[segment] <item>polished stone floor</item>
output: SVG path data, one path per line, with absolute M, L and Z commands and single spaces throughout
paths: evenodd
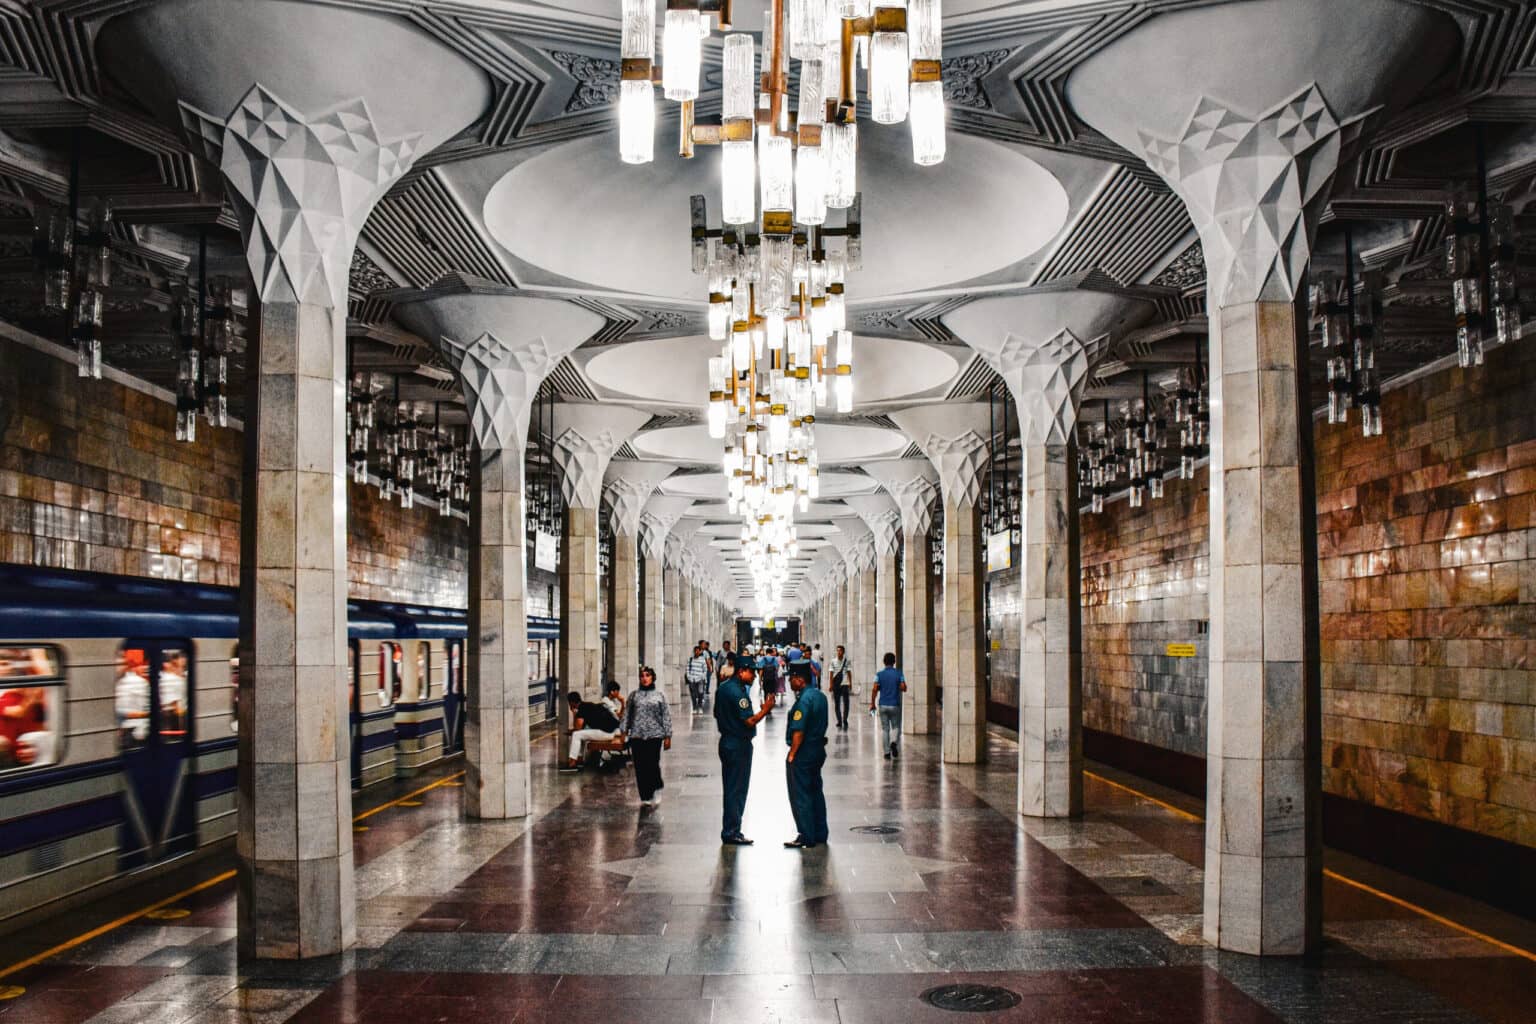
M 662 762 L 667 782 L 659 810 L 639 809 L 630 774 L 558 776 L 548 738 L 535 747 L 551 759 L 536 781 L 537 812 L 524 822 L 466 822 L 456 766 L 399 787 L 400 796 L 369 809 L 356 825 L 359 945 L 343 956 L 295 964 L 235 961 L 233 884 L 204 864 L 210 884 L 0 980 L 0 1022 L 401 1022 L 514 1021 L 819 1022 L 993 1020 L 1081 1022 L 1391 1022 L 1532 1021 L 1536 1014 L 1536 959 L 1330 876 L 1326 896 L 1329 943 L 1315 958 L 1268 961 L 1216 953 L 1199 942 L 1202 825 L 1189 810 L 1141 797 L 1101 773 L 1088 779 L 1088 815 L 1078 822 L 1019 822 L 1012 813 L 1015 746 L 995 736 L 984 767 L 944 768 L 933 739 L 910 739 L 899 763 L 882 760 L 868 716 L 832 739 L 826 779 L 833 843 L 809 853 L 781 849 L 794 832 L 783 790 L 781 711 L 760 735 L 746 826 L 753 848 L 721 848 L 713 724 L 700 717 Z M 961 980 L 1001 986 L 1022 997 L 1016 1008 L 988 1015 L 945 1012 L 919 1001 L 924 991 Z M 0 972 L 28 953 L 0 937 Z M 92 922 L 89 911 L 72 916 L 79 931 Z

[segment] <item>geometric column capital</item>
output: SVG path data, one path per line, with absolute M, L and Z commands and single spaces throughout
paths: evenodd
M 946 505 L 968 507 L 976 504 L 980 496 L 981 472 L 987 461 L 987 436 L 991 428 L 989 409 L 987 403 L 971 402 L 910 407 L 890 415 L 894 422 L 924 451 L 937 472 Z
M 650 414 L 630 407 L 603 404 L 562 402 L 555 406 L 553 414 L 553 458 L 561 473 L 562 494 L 567 507 L 597 510 L 601 499 L 604 474 L 614 452 L 650 418 Z
M 1081 395 L 1091 368 L 1108 349 L 1108 335 L 1084 342 L 1066 328 L 1038 343 L 1010 333 L 1001 349 L 995 353 L 983 353 L 983 358 L 1006 383 L 1018 406 L 1023 443 L 1031 445 L 1065 445 L 1074 428 Z
M 439 348 L 455 372 L 467 406 L 471 429 L 480 448 L 522 452 L 526 442 L 530 411 L 540 384 L 562 359 L 603 326 L 601 316 L 564 300 L 497 292 L 471 290 L 436 294 L 400 302 L 395 307 L 397 318 L 412 331 Z
M 682 516 L 693 504 L 693 498 L 653 493 L 647 501 L 643 503 L 640 524 L 644 555 L 648 559 L 665 559 L 667 539 L 674 526 Z
M 1143 131 L 1137 133 L 1146 161 L 1183 199 L 1201 239 L 1207 271 L 1208 306 L 1213 309 L 1261 301 L 1293 301 L 1310 257 L 1311 239 L 1345 149 L 1354 142 L 1369 111 L 1340 122 L 1315 81 L 1262 114 L 1245 113 L 1203 95 L 1196 103 L 1178 138 L 1162 139 Z
M 937 476 L 928 460 L 905 459 L 897 461 L 871 463 L 865 467 L 866 472 L 881 482 L 882 486 L 895 502 L 900 513 L 904 532 L 910 536 L 919 536 L 928 533 L 932 526 L 932 501 L 938 489 Z
M 182 101 L 179 105 L 184 129 L 223 174 L 241 214 L 247 261 L 262 302 L 300 303 L 335 309 L 345 303 L 351 262 L 358 235 L 377 201 L 413 164 L 422 135 L 415 132 L 387 142 L 381 139 L 366 101 L 355 97 L 309 119 L 259 83 L 253 85 L 223 121 Z
M 676 467 L 662 463 L 623 462 L 610 464 L 606 477 L 604 496 L 612 514 L 611 525 L 615 534 L 633 537 L 638 531 L 642 512 L 656 485 L 672 473 Z
M 886 493 L 847 496 L 844 502 L 857 511 L 871 531 L 875 554 L 882 556 L 895 554 L 901 523 L 900 512 L 894 500 Z

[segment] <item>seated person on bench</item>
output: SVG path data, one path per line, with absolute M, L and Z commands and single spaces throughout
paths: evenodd
M 575 772 L 580 770 L 580 763 L 585 745 L 589 743 L 598 744 L 613 740 L 618 732 L 620 724 L 616 716 L 602 704 L 583 701 L 579 692 L 573 690 L 567 695 L 572 717 L 568 762 L 561 772 Z

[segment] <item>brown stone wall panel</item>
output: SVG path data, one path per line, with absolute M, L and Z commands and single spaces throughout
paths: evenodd
M 1536 348 L 1515 345 L 1491 353 L 1485 369 L 1440 371 L 1387 393 L 1385 437 L 1362 439 L 1357 424 L 1316 427 L 1324 722 L 1324 785 L 1327 792 L 1530 846 L 1536 844 L 1536 573 L 1536 418 L 1529 396 L 1536 391 Z M 1083 516 L 1085 725 L 1127 738 L 1197 755 L 1204 753 L 1204 654 L 1170 678 L 1159 656 L 1164 642 L 1188 639 L 1190 609 L 1173 613 L 1164 595 L 1191 578 L 1203 596 L 1206 517 L 1204 473 L 1196 482 L 1170 484 L 1168 497 L 1137 511 L 1117 502 L 1102 516 Z
M 238 585 L 242 442 L 239 430 L 219 430 L 200 423 L 195 444 L 174 441 L 174 406 L 109 380 L 80 381 L 72 364 L 8 341 L 0 341 L 0 363 L 7 381 L 0 402 L 0 559 L 10 563 L 128 575 L 168 577 L 229 586 Z M 457 607 L 466 606 L 467 526 L 462 520 L 443 518 L 424 506 L 409 510 L 381 500 L 373 490 L 354 484 L 348 486 L 350 597 Z

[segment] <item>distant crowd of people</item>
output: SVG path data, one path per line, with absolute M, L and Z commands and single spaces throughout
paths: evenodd
M 798 834 L 784 847 L 808 850 L 829 841 L 822 776 L 829 730 L 847 731 L 858 676 L 844 645 L 837 645 L 831 658 L 823 659 L 821 646 L 761 644 L 735 652 L 727 639 L 716 652 L 707 640 L 699 640 L 683 667 L 683 681 L 694 716 L 712 711 L 719 735 L 723 807 L 721 839 L 725 845 L 751 845 L 742 828 L 758 723 L 771 716 L 787 686 L 794 696 L 785 727 L 787 792 Z M 642 808 L 656 808 L 665 785 L 661 771 L 661 752 L 671 749 L 673 718 L 665 695 L 657 689 L 655 670 L 647 666 L 639 668 L 639 686 L 626 699 L 617 680 L 607 683 L 602 699 L 589 703 L 578 689 L 569 691 L 570 728 L 565 773 L 578 773 L 590 767 L 633 765 Z M 869 676 L 869 711 L 879 722 L 881 750 L 886 761 L 900 758 L 902 694 L 908 688 L 894 653 L 885 653 L 881 670 Z

